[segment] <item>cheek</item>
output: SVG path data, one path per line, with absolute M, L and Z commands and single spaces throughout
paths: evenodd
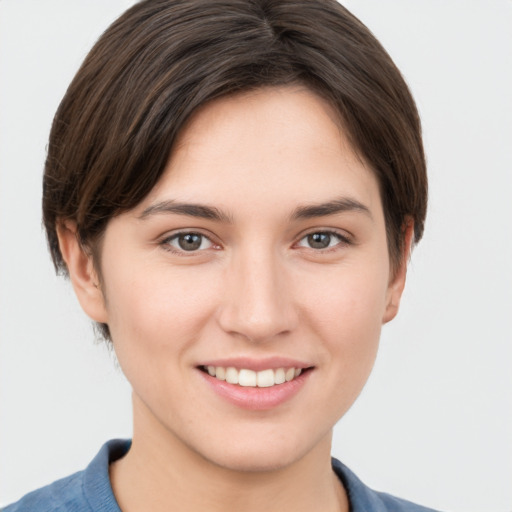
M 170 275 L 169 271 L 161 270 L 151 272 L 143 267 L 136 271 L 129 273 L 119 267 L 109 275 L 110 279 L 107 285 L 107 309 L 110 330 L 117 359 L 122 370 L 135 392 L 148 404 L 162 401 L 158 407 L 167 408 L 166 403 L 174 396 L 170 390 L 179 389 L 190 371 L 190 350 L 201 336 L 201 332 L 211 315 L 212 301 L 212 293 L 205 293 L 197 279 L 183 279 L 183 273 Z M 126 275 L 131 275 L 129 281 L 121 278 Z M 155 390 L 164 390 L 168 393 L 159 392 L 155 396 Z
M 366 266 L 364 270 L 352 269 L 342 269 L 338 272 L 332 272 L 332 278 L 320 285 L 314 281 L 304 283 L 308 298 L 304 315 L 308 320 L 311 329 L 319 334 L 322 341 L 318 348 L 320 359 L 330 365 L 331 371 L 330 377 L 332 385 L 349 392 L 348 396 L 358 394 L 369 375 L 377 353 L 384 311 L 386 303 L 387 275 L 380 267 Z
M 357 340 L 359 334 L 364 333 L 367 329 L 371 332 L 379 331 L 386 303 L 388 274 L 384 265 L 367 265 L 355 266 L 348 265 L 326 270 L 324 276 L 313 276 L 309 279 L 302 279 L 302 291 L 303 301 L 310 310 L 312 317 L 318 318 L 321 326 L 327 328 L 331 325 L 335 331 L 346 334 L 350 339 Z
M 106 285 L 107 311 L 110 331 L 117 351 L 128 345 L 140 355 L 150 352 L 157 353 L 164 350 L 171 350 L 177 353 L 184 348 L 194 339 L 207 321 L 214 306 L 213 301 L 215 286 L 210 282 L 199 272 L 191 273 L 166 267 L 158 268 L 142 265 L 133 265 L 130 270 L 119 265 L 109 273 L 109 280 Z

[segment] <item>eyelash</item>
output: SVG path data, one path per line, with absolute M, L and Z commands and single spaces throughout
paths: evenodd
M 163 248 L 165 250 L 181 256 L 192 256 L 211 248 L 218 249 L 220 246 L 211 240 L 211 238 L 201 232 L 195 231 L 181 231 L 166 237 L 159 243 Z M 352 244 L 350 237 L 333 230 L 316 230 L 305 234 L 293 246 L 304 247 L 317 253 L 327 253 Z M 313 235 L 326 235 L 330 237 L 334 237 L 338 239 L 338 243 L 332 246 L 329 245 L 324 248 L 316 248 L 299 245 L 302 241 Z M 173 247 L 170 242 L 177 241 L 179 238 L 188 235 L 201 237 L 200 245 L 197 249 L 188 251 L 182 248 Z M 209 247 L 201 249 L 201 247 L 206 239 L 211 244 Z M 330 238 L 329 243 L 330 245 L 331 240 Z
M 201 237 L 201 241 L 200 246 L 204 243 L 205 240 L 209 242 L 211 246 L 207 248 L 218 247 L 218 245 L 213 242 L 210 237 L 200 232 L 196 231 L 182 231 L 173 234 L 164 238 L 159 244 L 163 247 L 163 249 L 175 254 L 182 256 L 192 256 L 207 249 L 204 248 L 202 249 L 200 247 L 197 250 L 192 250 L 188 251 L 185 249 L 173 247 L 170 242 L 177 240 L 181 237 L 189 235 Z
M 324 248 L 320 248 L 316 249 L 312 247 L 305 247 L 319 253 L 324 253 L 334 251 L 342 247 L 345 247 L 352 244 L 351 240 L 348 236 L 337 231 L 331 230 L 316 230 L 308 233 L 301 237 L 299 241 L 296 245 L 301 244 L 299 243 L 311 236 L 316 235 L 326 235 L 330 237 L 334 237 L 338 239 L 338 243 L 332 246 L 328 246 Z

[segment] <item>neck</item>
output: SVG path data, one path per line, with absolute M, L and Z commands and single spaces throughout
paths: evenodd
M 134 413 L 134 431 L 131 449 L 126 456 L 110 466 L 110 476 L 115 496 L 123 512 L 130 512 L 138 510 L 150 510 L 154 511 L 185 510 L 193 512 L 236 510 L 267 512 L 287 510 L 302 511 L 322 510 L 328 512 L 349 512 L 348 502 L 344 489 L 332 470 L 330 458 L 331 432 L 305 455 L 287 466 L 263 471 L 240 471 L 220 466 L 193 451 L 155 420 Z

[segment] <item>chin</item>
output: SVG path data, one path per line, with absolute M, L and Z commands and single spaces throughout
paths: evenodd
M 229 442 L 215 444 L 215 448 L 202 451 L 201 456 L 209 462 L 228 470 L 243 473 L 260 473 L 280 471 L 292 465 L 325 444 L 326 448 L 326 453 L 330 453 L 330 442 L 331 436 L 322 436 L 326 439 L 324 444 L 322 437 L 314 443 L 311 439 L 301 439 L 291 435 L 284 435 L 280 432 L 276 437 L 268 436 L 254 436 L 250 439 L 235 439 L 231 438 Z
M 262 473 L 279 471 L 294 463 L 300 456 L 297 452 L 284 454 L 280 451 L 270 451 L 257 449 L 255 450 L 249 448 L 243 451 L 239 450 L 228 453 L 224 453 L 209 461 L 227 470 L 243 473 Z

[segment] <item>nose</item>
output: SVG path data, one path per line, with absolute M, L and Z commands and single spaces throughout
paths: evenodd
M 224 290 L 224 296 L 218 318 L 221 328 L 226 332 L 253 342 L 266 342 L 289 333 L 296 328 L 298 321 L 298 316 L 293 299 L 293 284 L 282 262 L 268 251 L 259 251 L 255 254 L 234 257 L 226 276 L 226 286 Z

